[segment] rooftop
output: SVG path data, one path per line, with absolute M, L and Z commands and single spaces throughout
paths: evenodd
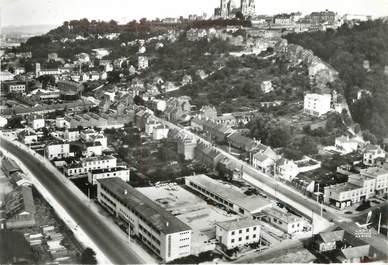
M 271 204 L 270 202 L 258 196 L 247 196 L 242 192 L 236 189 L 237 188 L 227 184 L 224 184 L 205 175 L 201 174 L 202 175 L 198 175 L 187 177 L 185 178 L 192 182 L 205 188 L 215 194 L 216 194 L 224 199 L 236 204 L 245 209 L 251 212 L 259 211 L 263 208 L 270 206 Z
M 343 183 L 337 184 L 336 185 L 332 185 L 328 187 L 331 191 L 339 193 L 340 192 L 344 192 L 353 190 L 361 188 L 360 187 L 360 186 L 347 182 Z
M 270 208 L 265 210 L 265 212 L 269 215 L 276 217 L 282 220 L 283 222 L 288 223 L 292 223 L 297 222 L 301 220 L 301 217 L 295 215 L 289 212 L 286 212 L 279 209 L 274 208 Z
M 96 169 L 89 171 L 93 174 L 98 174 L 105 173 L 116 172 L 121 171 L 128 170 L 127 168 L 123 167 L 111 167 L 113 168 L 108 168 Z
M 129 208 L 133 209 L 139 215 L 146 221 L 158 230 L 166 234 L 174 233 L 191 230 L 191 228 L 144 195 L 131 186 L 127 184 L 119 178 L 110 178 L 106 179 L 98 180 L 98 181 L 104 188 L 115 194 L 119 201 Z
M 250 217 L 246 217 L 244 218 L 240 218 L 232 220 L 221 222 L 216 224 L 225 230 L 230 231 L 247 228 L 254 226 L 258 226 L 261 224 L 259 220 L 254 220 Z

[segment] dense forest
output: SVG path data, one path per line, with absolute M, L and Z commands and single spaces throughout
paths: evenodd
M 291 43 L 295 43 L 313 51 L 318 56 L 333 66 L 339 72 L 342 83 L 339 84 L 342 88 L 347 101 L 350 107 L 351 113 L 354 121 L 360 124 L 363 130 L 368 130 L 380 138 L 386 137 L 388 133 L 388 70 L 385 71 L 385 66 L 388 66 L 388 24 L 381 20 L 375 20 L 361 23 L 352 27 L 345 24 L 337 30 L 329 30 L 325 32 L 314 32 L 298 33 L 287 34 L 286 39 Z M 370 91 L 370 96 L 365 96 L 357 101 L 357 94 L 361 89 Z M 368 60 L 370 64 L 370 69 L 364 64 L 364 60 Z

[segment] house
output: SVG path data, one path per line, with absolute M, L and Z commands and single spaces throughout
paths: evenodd
M 304 219 L 291 213 L 286 211 L 279 208 L 268 208 L 270 209 L 265 209 L 264 212 L 266 214 L 266 218 L 267 222 L 283 231 L 284 232 L 291 235 L 295 233 L 302 232 L 306 223 L 305 223 Z
M 24 130 L 18 134 L 18 140 L 27 145 L 34 143 L 36 143 L 38 141 L 38 137 L 36 133 L 32 131 L 28 130 Z
M 365 147 L 363 155 L 363 164 L 369 166 L 371 166 L 382 165 L 385 161 L 386 154 L 384 150 L 378 145 L 375 145 L 369 144 Z
M 227 136 L 227 142 L 232 146 L 246 152 L 252 152 L 259 144 L 259 142 L 252 139 L 243 135 L 242 136 L 239 132 L 235 132 Z
M 85 149 L 82 154 L 88 157 L 93 156 L 101 156 L 102 154 L 103 149 L 101 143 L 99 142 L 86 142 L 85 145 Z
M 204 105 L 206 106 L 202 106 L 199 112 L 199 118 L 202 119 L 208 119 L 213 120 L 217 118 L 217 111 L 215 107 L 214 106 Z
M 105 209 L 121 221 L 124 227 L 129 230 L 131 235 L 134 235 L 141 241 L 154 253 L 166 263 L 176 259 L 191 255 L 191 239 L 192 229 L 176 217 L 167 211 L 158 204 L 144 195 L 136 189 L 129 185 L 119 178 L 109 178 L 103 179 L 97 181 L 97 200 Z
M 370 252 L 370 245 L 359 245 L 361 246 L 350 247 L 341 249 L 339 255 L 336 257 L 339 263 L 361 263 L 367 261 L 370 256 L 369 254 Z
M 253 155 L 252 160 L 252 165 L 256 168 L 264 172 L 265 173 L 271 173 L 275 164 L 275 163 L 278 159 L 278 156 L 275 151 L 271 150 L 273 149 L 263 144 L 259 144 L 256 148 L 257 152 Z
M 343 241 L 345 233 L 345 231 L 343 230 L 334 230 L 336 231 L 322 232 L 315 236 L 314 241 L 314 247 L 320 252 L 324 252 L 331 251 L 337 249 L 337 243 Z
M 64 167 L 64 172 L 68 177 L 79 175 L 88 174 L 86 173 L 92 170 L 99 169 L 115 168 L 117 165 L 117 159 L 116 157 L 107 155 L 109 156 L 94 156 L 90 157 L 82 158 L 80 162 L 74 163 L 69 164 Z
M 359 137 L 348 138 L 350 137 L 348 136 L 340 136 L 342 137 L 337 137 L 335 140 L 335 146 L 339 152 L 340 152 L 343 154 L 348 154 L 356 151 L 364 145 L 364 141 Z
M 211 146 L 209 146 L 203 143 L 198 143 L 194 150 L 195 160 L 197 160 L 207 165 L 212 168 L 215 168 L 220 160 L 223 158 L 223 155 L 217 151 Z
M 87 172 L 88 176 L 88 180 L 90 184 L 95 185 L 96 185 L 98 180 L 109 178 L 118 178 L 125 182 L 129 182 L 130 180 L 130 170 L 124 167 L 112 167 L 108 168 L 92 169 Z
M 71 142 L 78 141 L 80 138 L 80 133 L 78 128 L 66 128 L 65 132 L 64 133 L 64 140 L 69 141 L 67 142 Z
M 31 115 L 28 120 L 30 125 L 32 129 L 37 130 L 38 130 L 45 127 L 45 119 L 40 115 Z
M 191 110 L 190 97 L 184 96 L 180 96 L 182 97 L 172 97 L 167 100 L 166 105 L 166 109 L 164 113 L 164 114 L 169 121 L 181 121 L 185 119 L 185 117 L 189 116 Z
M 65 158 L 73 155 L 70 152 L 70 146 L 68 143 L 54 142 L 46 145 L 44 149 L 45 153 L 45 157 L 49 159 L 49 160 Z
M 5 84 L 7 88 L 7 92 L 10 94 L 21 94 L 25 92 L 26 90 L 26 84 L 22 82 L 13 82 L 11 83 L 5 83 Z
M 304 112 L 310 115 L 316 116 L 319 117 L 325 114 L 330 111 L 331 107 L 331 95 L 329 94 L 325 94 L 307 93 L 304 98 Z
M 60 91 L 61 96 L 62 98 L 71 100 L 72 99 L 78 99 L 81 95 L 84 88 L 83 84 L 74 81 L 64 80 L 60 80 L 57 82 L 57 86 Z
M 33 252 L 31 247 L 24 236 L 22 232 L 18 232 L 9 230 L 0 230 L 0 264 L 33 264 L 35 261 Z
M 197 145 L 197 141 L 193 138 L 189 137 L 179 137 L 177 140 L 178 151 L 177 152 L 183 156 L 185 160 L 193 160 L 195 156 L 195 149 Z
M 181 84 L 183 85 L 181 86 L 183 86 L 187 85 L 192 84 L 192 79 L 191 75 L 187 75 L 187 74 L 183 76 Z
M 138 59 L 138 69 L 141 70 L 147 69 L 149 66 L 149 62 L 148 57 L 144 56 L 139 56 Z
M 290 182 L 298 175 L 299 171 L 297 164 L 294 161 L 283 158 L 281 158 L 275 163 L 274 170 L 274 174 L 276 178 L 279 178 L 284 180 Z
M 12 229 L 30 227 L 35 225 L 35 213 L 36 211 L 33 197 L 31 188 L 27 186 L 20 186 L 6 195 L 4 198 L 5 212 L 7 218 L 6 223 L 6 228 Z
M 262 81 L 261 85 L 260 87 L 262 92 L 265 94 L 272 92 L 274 90 L 272 84 L 272 82 L 270 81 Z
M 252 219 L 252 217 L 247 217 L 243 218 L 216 223 L 216 239 L 227 249 L 232 249 L 236 247 L 241 247 L 247 244 L 250 244 L 260 242 L 261 223 L 257 220 Z
M 1 169 L 7 177 L 10 177 L 12 173 L 18 172 L 22 172 L 21 168 L 18 165 L 13 159 L 6 157 L 4 157 L 1 162 Z
M 218 124 L 210 120 L 208 120 L 202 122 L 202 127 L 204 132 L 205 132 L 209 139 L 214 140 L 219 143 L 222 143 L 226 141 L 228 136 L 234 132 L 234 130 L 229 126 L 221 124 Z
M 152 135 L 153 140 L 157 140 L 166 139 L 168 136 L 169 128 L 163 125 L 158 125 L 158 126 L 154 128 Z

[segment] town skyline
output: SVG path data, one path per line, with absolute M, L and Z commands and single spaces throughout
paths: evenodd
M 12 1 L 4 0 L 1 3 L 1 23 L 2 27 L 11 26 L 42 25 L 61 25 L 64 21 L 83 18 L 101 20 L 109 20 L 113 19 L 122 23 L 128 22 L 134 19 L 138 20 L 144 17 L 151 20 L 157 18 L 187 16 L 190 14 L 201 14 L 205 13 L 210 17 L 214 12 L 214 8 L 219 6 L 219 0 L 201 0 L 193 2 L 187 1 L 168 0 L 161 3 L 154 0 L 146 0 L 135 5 L 122 0 L 113 0 L 110 11 L 106 13 L 106 7 L 103 1 L 99 0 L 95 1 L 88 0 L 77 3 L 73 0 L 68 1 L 46 0 L 35 0 L 33 6 L 30 1 L 22 0 Z M 317 11 L 331 10 L 340 14 L 355 14 L 370 15 L 374 17 L 388 16 L 388 0 L 360 1 L 362 0 L 353 1 L 349 0 L 341 1 L 341 4 L 334 0 L 324 1 L 318 0 L 313 3 L 303 0 L 283 1 L 285 0 L 275 0 L 270 3 L 264 4 L 256 0 L 256 14 L 269 15 L 287 12 L 298 12 L 306 13 Z M 68 7 L 79 6 L 76 10 Z M 233 0 L 238 6 L 239 1 Z M 150 10 L 149 6 L 155 7 Z M 94 5 L 94 9 L 89 7 Z

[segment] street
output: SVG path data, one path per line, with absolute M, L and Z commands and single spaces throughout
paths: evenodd
M 134 264 L 145 263 L 134 251 L 129 248 L 128 243 L 120 239 L 115 233 L 111 227 L 104 222 L 71 190 L 52 172 L 35 157 L 29 153 L 21 149 L 14 144 L 3 138 L 2 137 L 0 144 L 5 150 L 17 157 L 52 194 L 55 198 L 72 217 L 78 224 L 109 259 L 116 264 Z

